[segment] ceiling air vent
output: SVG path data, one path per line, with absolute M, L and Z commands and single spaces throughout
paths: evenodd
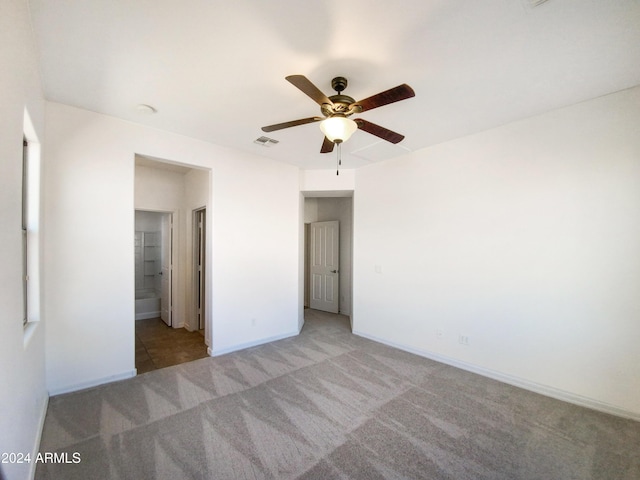
M 265 136 L 262 136 L 258 138 L 252 142 L 266 147 L 270 147 L 278 143 L 279 143 L 279 141 Z

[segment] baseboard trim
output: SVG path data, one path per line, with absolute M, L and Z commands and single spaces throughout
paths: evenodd
M 445 364 L 508 384 L 569 403 L 605 413 L 633 420 L 640 421 L 640 413 L 631 411 L 594 399 L 553 387 L 541 384 L 522 378 L 472 364 L 435 353 L 418 349 L 384 339 L 359 331 L 352 331 L 355 335 L 433 360 Z
M 218 356 L 256 346 L 292 337 L 296 336 L 300 333 L 296 331 L 285 334 L 261 339 L 255 341 L 223 348 L 221 349 L 214 349 L 208 348 L 207 350 L 210 356 Z
M 158 312 L 151 312 L 139 313 L 135 315 L 135 320 L 140 320 L 157 318 L 160 317 L 161 311 L 156 311 Z
M 64 387 L 49 389 L 49 395 L 52 396 L 74 392 L 101 385 L 131 378 L 137 376 L 137 369 L 132 370 L 109 376 L 77 384 Z

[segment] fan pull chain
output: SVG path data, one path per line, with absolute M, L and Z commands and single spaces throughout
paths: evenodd
M 337 143 L 337 164 L 336 175 L 339 175 L 339 167 L 341 164 L 341 146 L 342 142 L 338 142 L 340 143 Z

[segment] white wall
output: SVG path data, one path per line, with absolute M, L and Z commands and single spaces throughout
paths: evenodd
M 169 212 L 175 210 L 180 210 L 184 201 L 185 189 L 183 173 L 148 166 L 136 165 L 135 168 L 134 198 L 135 208 L 156 211 L 164 211 Z
M 160 232 L 162 227 L 162 213 L 155 212 L 151 211 L 137 210 L 135 213 L 135 231 L 156 232 Z
M 44 106 L 37 68 L 37 63 L 26 0 L 3 1 L 0 17 L 0 63 L 2 70 L 0 77 L 0 308 L 0 440 L 0 452 L 30 453 L 33 457 L 37 450 L 48 397 L 45 387 L 45 317 L 40 313 L 37 322 L 24 329 L 22 323 L 23 314 L 22 295 L 22 256 L 21 211 L 22 145 L 26 108 L 34 128 L 27 137 L 32 144 L 44 140 Z M 33 471 L 33 464 L 15 464 L 0 464 L 0 477 L 11 480 L 29 478 Z M 36 230 L 30 233 L 31 240 L 39 240 L 42 233 L 37 217 L 33 225 Z M 39 301 L 40 292 L 36 291 L 34 300 Z M 42 265 L 36 262 L 37 271 Z
M 304 194 L 310 198 L 312 192 L 316 192 L 320 196 L 324 196 L 331 195 L 332 192 L 338 192 L 353 191 L 355 183 L 355 174 L 356 170 L 350 169 L 340 170 L 340 174 L 336 175 L 335 170 L 331 169 L 325 170 L 300 170 L 299 175 L 300 187 L 300 191 L 308 192 Z
M 191 291 L 187 292 L 185 297 L 186 309 L 185 328 L 193 331 L 199 329 L 194 303 L 195 299 L 194 295 L 196 288 L 194 281 L 194 267 L 193 211 L 202 208 L 206 208 L 205 224 L 208 225 L 211 221 L 211 214 L 209 206 L 210 174 L 208 170 L 191 169 L 184 177 L 185 192 L 183 201 L 185 224 L 185 285 L 191 285 Z M 205 317 L 210 317 L 210 294 L 205 299 Z M 211 282 L 211 272 L 205 269 L 205 285 Z M 205 232 L 205 242 L 208 246 L 206 250 L 211 251 L 211 242 Z
M 477 370 L 581 402 L 640 418 L 640 318 L 640 134 L 640 88 L 638 87 L 419 151 L 399 159 L 361 168 L 356 175 L 354 259 L 354 331 L 433 356 L 439 356 Z M 458 344 L 459 334 L 469 337 L 469 346 Z M 442 329 L 443 339 L 435 334 Z
M 47 342 L 47 384 L 52 392 L 61 392 L 132 375 L 134 371 L 134 268 L 132 243 L 134 206 L 134 154 L 184 163 L 212 170 L 210 206 L 212 213 L 208 228 L 212 246 L 210 294 L 212 323 L 210 345 L 214 354 L 293 334 L 297 332 L 298 254 L 298 170 L 294 167 L 187 138 L 56 103 L 47 103 L 46 225 L 48 229 L 45 253 L 48 269 L 45 287 L 48 319 Z M 95 275 L 96 266 L 102 275 Z
M 212 283 L 213 348 L 214 352 L 224 352 L 241 346 L 297 333 L 298 329 L 299 263 L 299 213 L 298 168 L 258 157 L 236 153 L 226 162 L 218 162 L 213 173 L 213 185 L 214 195 L 212 212 L 214 265 Z M 220 303 L 224 308 L 215 306 Z
M 310 223 L 318 221 L 318 198 L 304 198 L 304 223 Z

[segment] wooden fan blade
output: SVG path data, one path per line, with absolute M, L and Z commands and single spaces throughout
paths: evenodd
M 396 144 L 403 140 L 405 137 L 384 127 L 377 125 L 359 118 L 354 120 L 360 129 L 392 143 Z
M 323 117 L 311 117 L 302 119 L 281 123 L 262 127 L 262 131 L 266 132 L 270 132 L 287 128 L 296 126 L 315 122 L 323 120 Z
M 320 153 L 329 153 L 333 151 L 335 144 L 331 141 L 325 136 L 324 139 L 321 149 Z
M 370 110 L 382 106 L 410 98 L 415 96 L 415 93 L 411 87 L 406 84 L 403 84 L 359 101 L 353 105 L 359 105 L 362 109 L 362 111 Z
M 295 86 L 321 106 L 324 104 L 332 105 L 332 101 L 323 93 L 309 80 L 305 76 L 301 75 L 291 75 L 284 78 L 288 81 Z

